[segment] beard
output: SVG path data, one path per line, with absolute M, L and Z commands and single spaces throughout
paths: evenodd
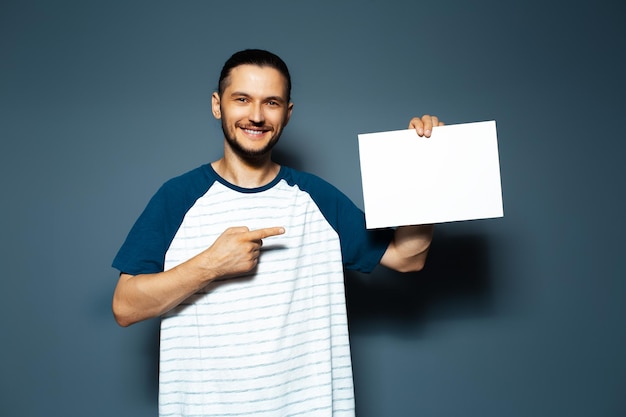
M 221 123 L 224 137 L 232 150 L 240 157 L 246 160 L 253 161 L 261 159 L 270 153 L 273 148 L 278 142 L 282 131 L 275 132 L 274 136 L 270 140 L 265 146 L 259 149 L 251 149 L 243 147 L 241 143 L 237 141 L 234 130 L 233 132 L 228 128 L 228 124 L 225 118 L 222 118 Z

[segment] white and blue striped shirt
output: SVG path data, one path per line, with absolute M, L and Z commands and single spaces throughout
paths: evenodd
M 207 164 L 165 184 L 154 197 L 131 231 L 113 265 L 121 271 L 132 274 L 157 272 L 169 269 L 205 250 L 229 226 L 246 226 L 253 229 L 283 225 L 287 233 L 265 239 L 257 267 L 245 276 L 215 281 L 166 314 L 161 321 L 159 409 L 160 416 L 354 416 L 354 401 L 343 276 L 343 267 L 369 272 L 378 263 L 389 241 L 389 233 L 366 231 L 363 213 L 334 187 L 315 176 L 283 167 L 276 179 L 266 186 L 254 189 L 244 189 L 226 182 Z

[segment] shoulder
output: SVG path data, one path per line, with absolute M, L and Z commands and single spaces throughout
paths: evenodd
M 297 170 L 290 168 L 286 168 L 284 174 L 284 180 L 291 186 L 295 186 L 301 191 L 307 194 L 315 203 L 329 222 L 337 230 L 340 222 L 347 223 L 347 219 L 353 219 L 362 217 L 362 212 L 345 194 L 336 187 L 327 181 L 314 174 Z
M 344 198 L 347 198 L 342 192 L 329 182 L 314 174 L 307 172 L 301 171 L 288 167 L 282 167 L 282 174 L 285 181 L 292 186 L 298 186 L 301 190 L 313 195 L 321 194 L 337 196 Z
M 208 164 L 196 168 L 170 179 L 163 183 L 152 199 L 163 199 L 167 200 L 176 199 L 183 199 L 185 200 L 198 198 L 205 193 L 215 181 Z
M 161 185 L 160 187 L 150 200 L 145 210 L 148 213 L 179 216 L 184 214 L 195 202 L 199 198 L 204 195 L 215 181 L 206 165 L 204 165 L 170 179 Z
M 205 164 L 168 180 L 160 187 L 165 190 L 172 189 L 184 189 L 195 186 L 199 186 L 212 183 L 214 180 L 209 164 Z

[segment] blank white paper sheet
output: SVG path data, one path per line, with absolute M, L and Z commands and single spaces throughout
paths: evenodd
M 503 209 L 496 125 L 495 120 L 435 127 L 430 138 L 419 137 L 414 129 L 375 133 L 359 134 L 358 139 L 366 224 L 368 229 L 407 225 L 426 224 L 503 217 Z

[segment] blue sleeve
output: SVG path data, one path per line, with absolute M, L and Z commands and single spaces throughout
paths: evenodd
M 338 234 L 340 239 L 343 263 L 346 269 L 355 270 L 363 272 L 371 272 L 379 263 L 393 237 L 393 229 L 376 229 L 370 230 L 366 229 L 364 213 L 344 194 L 335 187 L 320 178 L 310 174 L 292 170 L 291 174 L 294 182 L 311 196 L 328 222 Z
M 206 170 L 201 167 L 181 176 L 168 181 L 163 185 L 152 198 L 132 228 L 114 260 L 112 266 L 121 272 L 133 275 L 163 272 L 165 255 L 185 215 L 199 197 L 204 194 L 212 182 L 208 177 Z

